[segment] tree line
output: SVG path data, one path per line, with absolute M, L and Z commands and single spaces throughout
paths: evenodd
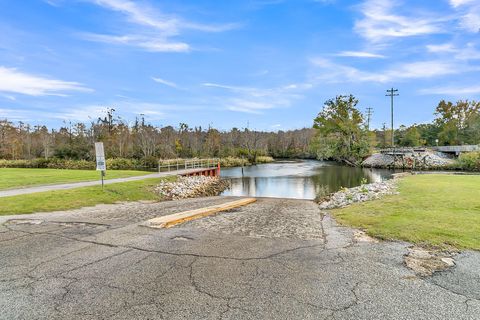
M 95 141 L 103 141 L 107 158 L 121 158 L 140 159 L 154 163 L 159 159 L 203 157 L 236 157 L 245 158 L 254 163 L 258 156 L 267 155 L 278 158 L 313 158 L 316 154 L 310 149 L 311 141 L 315 134 L 314 129 L 308 128 L 285 131 L 271 132 L 234 128 L 228 131 L 221 131 L 214 128 L 190 127 L 183 122 L 177 127 L 169 126 L 159 127 L 146 123 L 144 119 L 138 120 L 132 125 L 115 116 L 111 108 L 106 117 L 87 124 L 81 122 L 71 123 L 66 123 L 58 129 L 51 129 L 43 125 L 32 126 L 22 122 L 16 123 L 6 120 L 0 120 L 0 159 L 20 159 L 51 158 L 81 160 L 93 160 L 95 156 L 93 146 Z
M 352 95 L 345 96 L 340 95 L 325 102 L 322 110 L 314 120 L 313 128 L 273 132 L 234 128 L 225 132 L 214 128 L 190 127 L 185 123 L 180 123 L 177 127 L 169 126 L 159 127 L 148 123 L 143 119 L 137 119 L 132 126 L 114 114 L 115 109 L 108 109 L 106 116 L 86 124 L 82 122 L 66 123 L 58 129 L 53 129 L 43 125 L 31 125 L 22 122 L 14 123 L 6 119 L 0 121 L 0 159 L 19 159 L 52 158 L 90 161 L 94 159 L 93 142 L 104 141 L 107 158 L 120 158 L 137 159 L 154 164 L 160 159 L 203 157 L 234 157 L 245 158 L 254 164 L 257 157 L 266 155 L 276 158 L 306 158 L 329 159 L 355 164 L 372 153 L 374 148 L 390 147 L 392 131 L 384 125 L 381 129 L 368 130 L 365 116 L 357 107 L 359 101 Z M 420 146 L 480 144 L 480 102 L 461 100 L 455 103 L 441 100 L 435 110 L 435 120 L 431 123 L 401 126 L 394 131 L 395 146 Z
M 352 95 L 340 95 L 325 102 L 323 109 L 314 120 L 314 127 L 318 132 L 312 141 L 313 147 L 319 159 L 333 159 L 351 164 L 356 164 L 373 152 L 373 148 L 381 148 L 392 147 L 391 141 L 392 131 L 384 125 L 382 129 L 369 130 L 364 115 L 357 107 L 359 101 Z M 461 100 L 454 103 L 449 101 L 441 100 L 434 111 L 435 120 L 431 123 L 421 124 L 415 124 L 407 127 L 403 125 L 393 131 L 395 146 L 408 147 L 447 145 L 480 144 L 480 102 L 475 101 Z

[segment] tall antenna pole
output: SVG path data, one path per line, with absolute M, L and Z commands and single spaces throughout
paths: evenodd
M 371 117 L 373 113 L 373 108 L 369 107 L 366 108 L 367 112 L 366 110 L 367 118 L 367 131 L 371 130 L 370 129 L 370 125 Z
M 398 91 L 398 89 L 394 89 L 393 86 L 391 89 L 387 90 L 387 92 L 386 96 L 390 96 L 391 98 L 391 128 L 392 132 L 391 137 L 391 146 L 394 147 L 394 96 L 399 96 Z

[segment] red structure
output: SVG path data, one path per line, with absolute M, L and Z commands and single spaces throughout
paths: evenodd
M 198 168 L 198 170 L 183 174 L 181 175 L 184 176 L 220 176 L 220 163 L 219 161 L 216 168 Z

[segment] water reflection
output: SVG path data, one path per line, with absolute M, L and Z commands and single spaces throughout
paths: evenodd
M 355 168 L 339 165 L 333 162 L 306 160 L 300 161 L 284 161 L 241 168 L 241 167 L 222 169 L 221 177 L 231 179 L 231 188 L 223 193 L 223 195 L 269 197 L 295 198 L 300 199 L 313 199 L 318 195 L 327 192 L 334 192 L 338 190 L 342 187 L 353 187 L 361 184 L 362 179 L 366 179 L 369 182 L 377 182 L 391 177 L 392 171 L 380 169 Z

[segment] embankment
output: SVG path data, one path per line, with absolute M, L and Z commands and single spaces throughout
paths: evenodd
M 445 153 L 427 150 L 419 152 L 411 151 L 400 151 L 385 153 L 377 153 L 370 156 L 362 162 L 362 166 L 374 168 L 396 168 L 411 169 L 426 170 L 449 169 L 455 164 L 455 160 Z

